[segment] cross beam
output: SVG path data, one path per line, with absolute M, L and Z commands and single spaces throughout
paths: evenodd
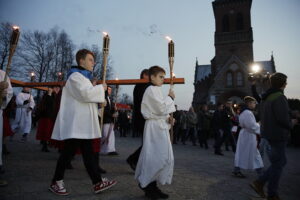
M 48 87 L 55 86 L 63 86 L 65 85 L 65 81 L 55 82 L 23 82 L 18 80 L 12 79 L 10 79 L 13 87 L 29 87 L 40 90 L 48 90 L 47 86 Z M 141 83 L 147 83 L 148 81 L 149 80 L 141 79 L 124 79 L 120 80 L 106 80 L 106 84 L 109 85 L 133 85 Z M 185 82 L 184 78 L 173 78 L 173 83 L 176 84 L 184 84 Z M 165 84 L 170 84 L 170 78 L 165 78 L 164 83 Z M 98 79 L 97 84 L 101 84 L 103 80 L 99 80 Z

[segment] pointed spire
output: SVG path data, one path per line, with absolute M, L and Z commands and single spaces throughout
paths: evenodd
M 271 51 L 271 61 L 274 62 L 273 51 Z
M 271 62 L 273 73 L 277 72 L 276 71 L 276 68 L 273 54 L 273 50 L 271 53 Z
M 196 56 L 196 66 L 198 66 L 198 58 Z

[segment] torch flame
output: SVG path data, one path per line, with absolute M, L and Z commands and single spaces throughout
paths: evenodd
M 106 32 L 102 32 L 104 36 L 107 36 L 109 34 Z
M 15 30 L 19 29 L 19 26 L 14 25 L 14 26 L 11 27 Z
M 172 41 L 171 37 L 167 36 L 165 37 L 168 41 Z

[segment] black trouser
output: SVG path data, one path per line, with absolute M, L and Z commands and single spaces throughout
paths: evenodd
M 233 136 L 231 132 L 231 128 L 229 127 L 227 127 L 222 129 L 223 131 L 223 136 L 220 138 L 218 140 L 215 146 L 215 150 L 216 152 L 220 152 L 221 151 L 221 147 L 225 140 L 228 138 L 229 141 L 232 146 L 233 151 L 235 152 L 236 147 Z
M 121 125 L 120 128 L 120 137 L 126 137 L 126 134 L 128 129 L 126 125 Z
M 53 178 L 53 182 L 54 181 L 62 180 L 64 178 L 64 174 L 66 167 L 67 163 L 71 160 L 77 148 L 81 148 L 80 149 L 82 153 L 84 164 L 93 184 L 95 184 L 102 181 L 101 175 L 98 171 L 98 164 L 95 158 L 92 147 L 92 139 L 69 139 L 64 141 L 64 149 L 63 149 L 57 162 L 55 173 Z
M 188 138 L 190 138 L 194 146 L 195 144 L 196 146 L 196 136 L 194 135 L 198 134 L 196 132 L 196 128 L 194 127 L 188 127 L 186 130 L 185 136 L 183 142 L 184 144 L 185 142 Z
M 139 157 L 141 152 L 142 146 L 140 146 L 136 151 L 127 158 L 128 162 L 129 162 L 135 165 L 136 166 L 138 162 Z
M 208 146 L 207 141 L 209 134 L 209 130 L 198 130 L 198 136 L 200 145 L 202 148 L 203 144 L 207 149 Z

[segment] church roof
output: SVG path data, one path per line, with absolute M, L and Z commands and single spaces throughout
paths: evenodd
M 208 74 L 211 74 L 211 65 L 197 65 L 196 68 L 196 73 L 195 82 L 201 81 L 210 75 Z
M 196 64 L 195 77 L 195 83 L 196 83 L 203 80 L 211 74 L 211 65 L 200 65 Z M 271 74 L 276 72 L 274 65 L 272 61 L 272 60 L 270 61 L 255 61 L 254 63 L 259 65 L 262 69 L 263 71 L 268 72 Z
M 256 61 L 255 64 L 258 64 L 263 70 L 264 71 L 271 73 L 271 74 L 277 72 L 275 71 L 274 70 L 274 69 L 272 61 Z

